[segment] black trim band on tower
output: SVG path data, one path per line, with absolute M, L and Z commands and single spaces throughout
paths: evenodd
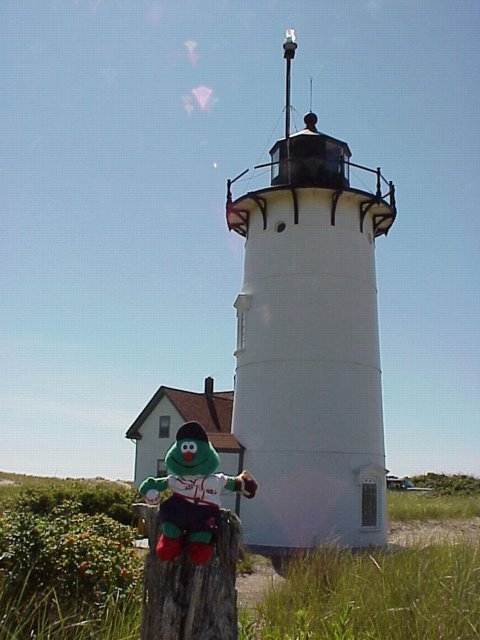
M 377 236 L 377 231 L 379 230 L 387 235 L 389 228 L 385 229 L 385 230 L 381 228 L 382 223 L 388 220 L 394 220 L 395 218 L 394 214 L 390 213 L 386 214 L 379 214 L 372 216 L 374 232 L 374 235 Z
M 360 205 L 360 232 L 363 233 L 364 220 L 367 214 L 371 207 L 378 203 L 377 202 L 376 198 L 373 199 L 368 201 L 361 202 Z
M 338 190 L 333 193 L 332 200 L 332 205 L 330 219 L 331 226 L 335 226 L 335 218 L 337 205 L 340 198 L 343 192 L 343 190 Z
M 259 196 L 253 193 L 250 193 L 249 196 L 257 205 L 262 215 L 263 223 L 263 229 L 266 230 L 267 226 L 267 203 L 266 199 Z

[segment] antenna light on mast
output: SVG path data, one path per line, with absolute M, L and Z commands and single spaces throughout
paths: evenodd
M 286 30 L 285 36 L 285 40 L 283 45 L 284 51 L 284 59 L 293 59 L 295 55 L 295 51 L 297 48 L 295 31 L 292 27 Z

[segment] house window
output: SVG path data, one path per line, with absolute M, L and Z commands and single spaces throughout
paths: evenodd
M 377 527 L 377 483 L 375 479 L 367 478 L 362 481 L 362 526 L 367 527 Z
M 159 421 L 159 438 L 169 438 L 170 436 L 170 416 L 160 416 Z
M 156 477 L 163 477 L 168 475 L 164 459 L 158 459 L 157 462 Z

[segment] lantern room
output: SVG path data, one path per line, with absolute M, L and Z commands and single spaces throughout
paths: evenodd
M 317 116 L 310 112 L 304 118 L 305 128 L 298 132 L 276 142 L 270 151 L 271 159 L 271 186 L 277 186 L 286 185 L 299 187 L 342 188 L 349 188 L 349 161 L 351 154 L 347 143 L 316 131 Z

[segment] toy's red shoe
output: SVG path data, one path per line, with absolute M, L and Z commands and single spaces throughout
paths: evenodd
M 156 554 L 159 559 L 165 561 L 173 560 L 180 555 L 182 548 L 182 537 L 174 538 L 170 538 L 162 534 L 160 537 L 156 547 Z
M 213 552 L 213 548 L 210 544 L 201 542 L 191 542 L 187 548 L 187 553 L 192 563 L 196 565 L 200 565 L 206 563 L 211 557 Z

